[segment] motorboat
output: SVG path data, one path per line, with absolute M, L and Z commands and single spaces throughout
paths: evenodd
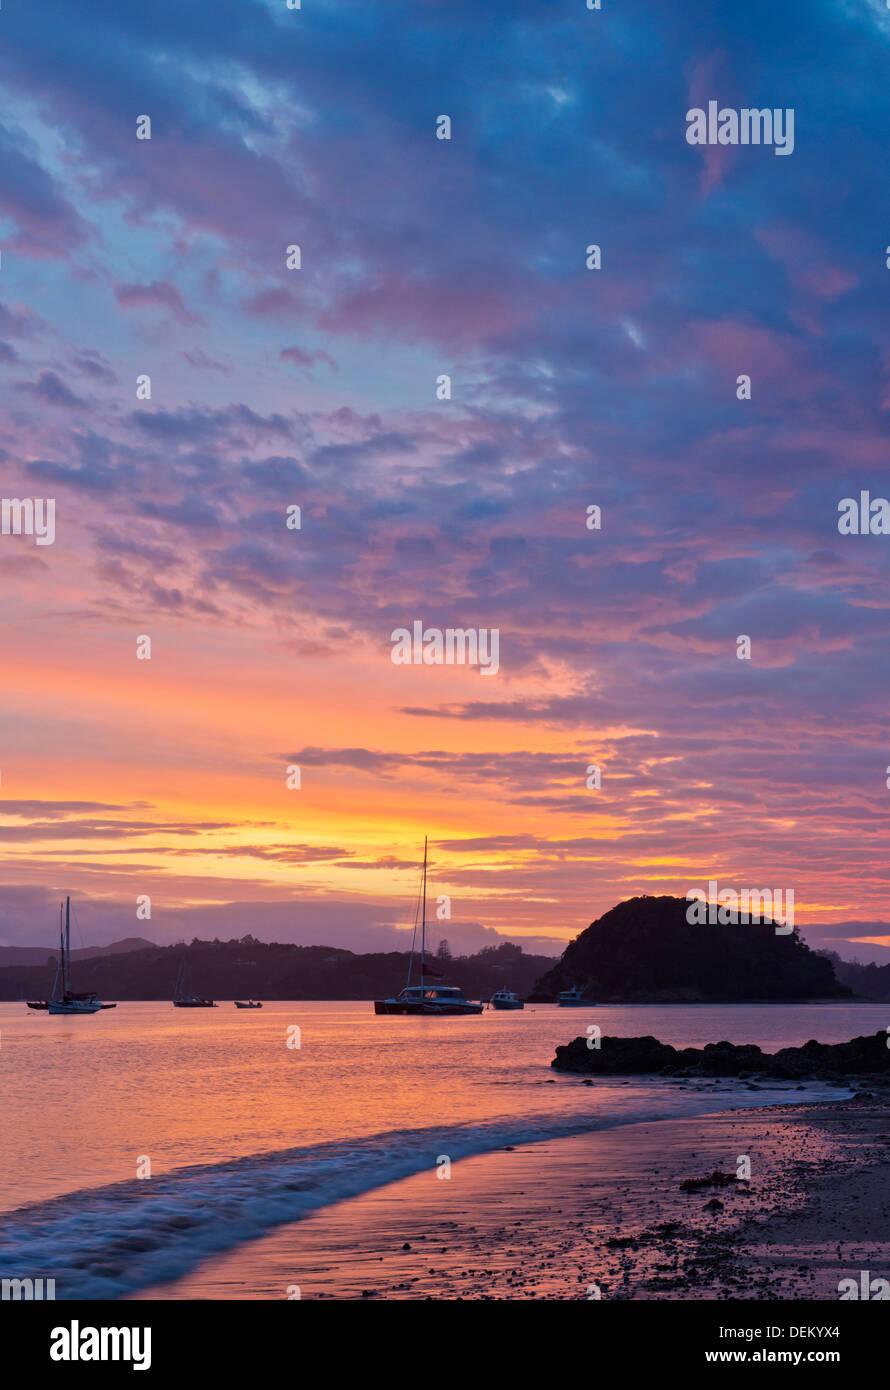
M 492 1008 L 496 1010 L 520 1010 L 524 1009 L 524 1003 L 514 991 L 503 987 L 491 995 L 490 1003 Z
M 577 985 L 570 988 L 559 993 L 557 1001 L 560 1007 L 588 1007 L 593 1005 L 593 1001 L 583 997 L 581 991 Z

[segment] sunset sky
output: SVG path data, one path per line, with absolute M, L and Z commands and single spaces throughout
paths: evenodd
M 890 81 L 890 14 L 883 0 L 752 0 L 729 22 L 705 1 L 584 4 L 584 0 L 412 0 L 408 3 L 152 0 L 151 5 L 44 0 L 0 11 L 0 332 L 2 496 L 56 498 L 56 543 L 0 535 L 4 627 L 0 739 L 1 942 L 51 942 L 59 895 L 74 895 L 83 942 L 240 935 L 381 949 L 411 920 L 424 834 L 432 839 L 432 893 L 452 895 L 452 920 L 433 929 L 463 951 L 507 937 L 552 951 L 623 897 L 707 886 L 793 889 L 806 938 L 866 959 L 889 942 L 890 536 L 839 536 L 841 498 L 890 495 Z M 795 109 L 795 151 L 686 144 L 686 110 L 706 103 Z M 414 623 L 500 630 L 500 671 L 392 664 L 390 633 Z M 136 920 L 138 894 L 151 895 L 152 921 Z M 602 269 L 585 269 L 590 243 L 602 246 Z M 752 400 L 736 399 L 740 373 L 752 376 Z M 285 269 L 288 245 L 301 246 L 302 269 Z M 752 660 L 736 659 L 738 635 L 751 636 Z M 452 117 L 451 141 L 435 138 L 439 115 Z M 452 400 L 436 399 L 439 375 L 452 377 Z M 602 507 L 602 530 L 586 529 L 589 505 Z M 151 116 L 151 141 L 135 138 L 139 116 Z M 139 635 L 151 636 L 151 660 L 136 660 Z M 291 504 L 302 507 L 302 530 L 286 529 Z M 300 765 L 301 789 L 286 788 L 287 765 Z M 602 767 L 601 789 L 586 788 L 588 765 Z M 139 375 L 151 376 L 151 400 L 136 399 Z

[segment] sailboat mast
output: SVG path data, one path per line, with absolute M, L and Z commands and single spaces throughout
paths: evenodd
M 423 990 L 424 982 L 425 948 L 426 893 L 427 889 L 428 840 L 425 836 L 423 871 L 422 902 L 422 929 L 421 952 L 421 990 Z
M 54 978 L 51 998 L 55 1001 L 60 998 L 59 991 L 59 984 L 64 968 L 64 945 L 63 922 L 63 908 L 60 901 L 60 951 Z
M 65 948 L 64 989 L 66 993 L 70 990 L 70 897 L 66 895 L 65 922 Z

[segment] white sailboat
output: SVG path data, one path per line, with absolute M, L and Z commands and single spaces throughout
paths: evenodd
M 53 1015 L 70 1015 L 93 1014 L 101 1010 L 115 1008 L 117 1004 L 103 1004 L 96 993 L 92 991 L 77 993 L 70 989 L 70 897 L 66 896 L 64 928 L 63 932 L 60 908 L 60 958 L 57 965 L 51 998 L 45 1001 L 26 1001 L 29 1008 L 36 1010 L 43 1010 Z

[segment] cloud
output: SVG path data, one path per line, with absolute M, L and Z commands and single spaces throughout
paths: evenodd
M 278 357 L 282 360 L 289 361 L 308 370 L 317 362 L 324 362 L 335 371 L 339 370 L 337 364 L 328 353 L 320 349 L 310 352 L 296 346 L 290 346 L 281 350 Z
M 55 372 L 47 370 L 41 372 L 35 382 L 21 381 L 16 383 L 17 390 L 31 394 L 36 400 L 44 404 L 67 409 L 82 410 L 86 408 L 86 401 L 74 393 L 60 378 Z
M 71 801 L 164 781 L 172 802 L 149 814 L 82 809 L 77 872 L 112 893 L 118 870 L 102 849 L 102 831 L 182 896 L 228 903 L 243 872 L 262 874 L 250 893 L 332 892 L 349 879 L 357 934 L 380 873 L 404 874 L 412 852 L 391 827 L 425 825 L 443 843 L 473 921 L 568 934 L 633 889 L 668 891 L 707 871 L 798 886 L 816 922 L 881 922 L 886 886 L 886 538 L 838 535 L 840 497 L 887 494 L 886 410 L 890 401 L 890 343 L 882 304 L 883 248 L 875 243 L 874 173 L 887 114 L 886 37 L 872 11 L 806 10 L 807 64 L 799 63 L 800 8 L 731 13 L 696 0 L 670 14 L 645 0 L 629 30 L 571 6 L 393 3 L 349 19 L 318 6 L 296 45 L 283 40 L 283 10 L 222 0 L 213 10 L 163 3 L 146 15 L 101 1 L 83 19 L 56 6 L 50 44 L 39 7 L 3 11 L 9 239 L 3 249 L 21 300 L 0 305 L 0 333 L 19 384 L 4 408 L 4 487 L 55 490 L 66 500 L 64 539 L 36 563 L 0 547 L 15 639 L 2 716 L 35 757 L 32 786 L 48 786 L 62 764 Z M 499 627 L 503 667 L 485 692 L 461 671 L 393 668 L 388 633 L 416 618 L 430 625 Z M 800 111 L 794 157 L 685 145 L 687 106 L 762 99 Z M 312 774 L 301 808 L 319 844 L 282 804 L 270 750 L 285 748 Z M 133 674 L 131 635 L 158 630 L 162 660 Z M 355 779 L 372 793 L 360 848 L 351 835 Z M 43 873 L 46 846 L 8 840 L 31 876 Z M 152 141 L 136 142 L 134 94 L 154 118 Z M 245 805 L 275 824 L 267 845 L 246 826 Z M 131 383 L 150 369 L 155 398 L 137 407 Z M 454 139 L 435 140 L 437 110 L 453 111 Z M 233 828 L 163 838 L 191 821 Z M 583 786 L 589 762 L 603 765 L 601 794 Z M 752 662 L 736 660 L 738 634 L 752 635 Z M 602 245 L 602 271 L 585 269 L 589 243 Z M 62 823 L 36 810 L 18 831 Z M 303 249 L 300 272 L 285 270 L 286 246 Z M 737 400 L 738 374 L 752 375 L 752 401 Z M 439 375 L 452 377 L 451 400 L 436 399 Z M 291 504 L 303 509 L 299 532 L 284 524 Z M 603 510 L 600 531 L 586 529 L 591 503 Z M 66 678 L 47 683 L 47 651 Z M 836 71 L 857 72 L 839 95 Z
M 127 283 L 113 286 L 115 297 L 120 307 L 137 309 L 154 308 L 161 308 L 168 312 L 180 323 L 186 325 L 200 324 L 202 320 L 200 316 L 189 311 L 179 290 L 169 282 L 156 281 L 148 284 Z

